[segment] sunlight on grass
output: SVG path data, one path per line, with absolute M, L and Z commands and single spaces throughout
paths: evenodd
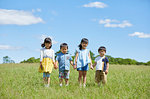
M 80 88 L 77 81 L 78 76 L 78 72 L 71 67 L 71 70 L 69 82 L 70 82 L 68 87 L 62 86 L 64 87 L 60 87 L 59 84 L 58 74 L 58 70 L 53 70 L 52 74 L 51 75 L 51 83 L 49 88 L 45 88 L 43 84 L 42 75 L 41 73 L 38 73 L 38 68 L 39 64 L 0 64 L 0 99 L 11 98 L 17 99 L 18 98 L 70 98 L 120 98 L 125 98 L 123 99 L 130 98 L 141 98 L 145 99 L 149 97 L 150 97 L 150 67 L 148 66 L 138 66 L 130 65 L 132 66 L 122 65 L 110 65 L 110 68 L 108 76 L 108 82 L 106 86 L 104 86 L 98 87 L 96 83 L 95 85 L 94 79 L 95 75 L 95 70 L 89 70 L 87 73 L 87 87 L 85 88 Z

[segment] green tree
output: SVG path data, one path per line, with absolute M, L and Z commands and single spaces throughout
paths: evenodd
M 21 61 L 20 63 L 39 63 L 40 62 L 40 58 L 34 59 L 36 58 L 32 57 L 26 60 Z
M 150 62 L 149 60 L 146 64 L 150 66 Z
M 13 60 L 11 60 L 11 58 L 7 56 L 6 56 L 4 57 L 3 58 L 3 63 L 15 63 L 15 61 Z

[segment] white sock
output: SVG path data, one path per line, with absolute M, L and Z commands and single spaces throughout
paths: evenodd
M 60 87 L 62 87 L 62 83 L 61 82 Z
M 86 87 L 86 84 L 83 84 L 83 87 Z

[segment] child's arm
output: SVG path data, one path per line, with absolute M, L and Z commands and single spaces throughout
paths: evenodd
M 73 67 L 74 66 L 73 61 L 70 61 L 70 63 Z
M 43 50 L 40 50 L 40 66 L 43 71 L 42 61 L 43 59 Z
M 58 67 L 58 61 L 56 60 L 54 67 L 56 70 Z
M 106 74 L 108 74 L 109 64 L 109 63 L 106 64 L 107 66 L 105 73 Z
M 54 67 L 56 70 L 58 67 L 59 56 L 57 55 Z
M 77 53 L 79 52 L 76 52 L 75 61 L 74 69 L 78 68 L 77 67 L 77 59 L 79 54 Z
M 97 64 L 97 63 L 96 61 L 93 65 L 93 69 Z
M 53 63 L 55 66 L 55 52 L 53 50 L 52 61 L 53 59 Z
M 90 65 L 92 66 L 90 66 L 93 71 L 92 60 L 90 55 L 90 51 L 89 53 L 89 57 L 91 61 Z
M 40 68 L 43 70 L 42 62 L 40 62 Z

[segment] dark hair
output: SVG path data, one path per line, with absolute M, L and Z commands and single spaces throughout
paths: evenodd
M 104 50 L 106 53 L 106 48 L 104 46 L 100 46 L 102 47 L 99 47 L 98 52 L 102 50 Z
M 41 44 L 41 47 L 45 47 L 45 43 L 51 43 L 51 45 L 49 49 L 52 47 L 52 42 L 51 38 L 47 37 L 47 39 L 46 37 L 43 44 Z
M 67 43 L 63 43 L 60 45 L 60 49 L 63 47 L 67 47 L 68 50 L 68 44 Z
M 81 43 L 86 42 L 84 43 L 88 43 L 88 39 L 87 38 L 83 38 L 78 46 L 80 50 L 82 50 L 82 46 Z

